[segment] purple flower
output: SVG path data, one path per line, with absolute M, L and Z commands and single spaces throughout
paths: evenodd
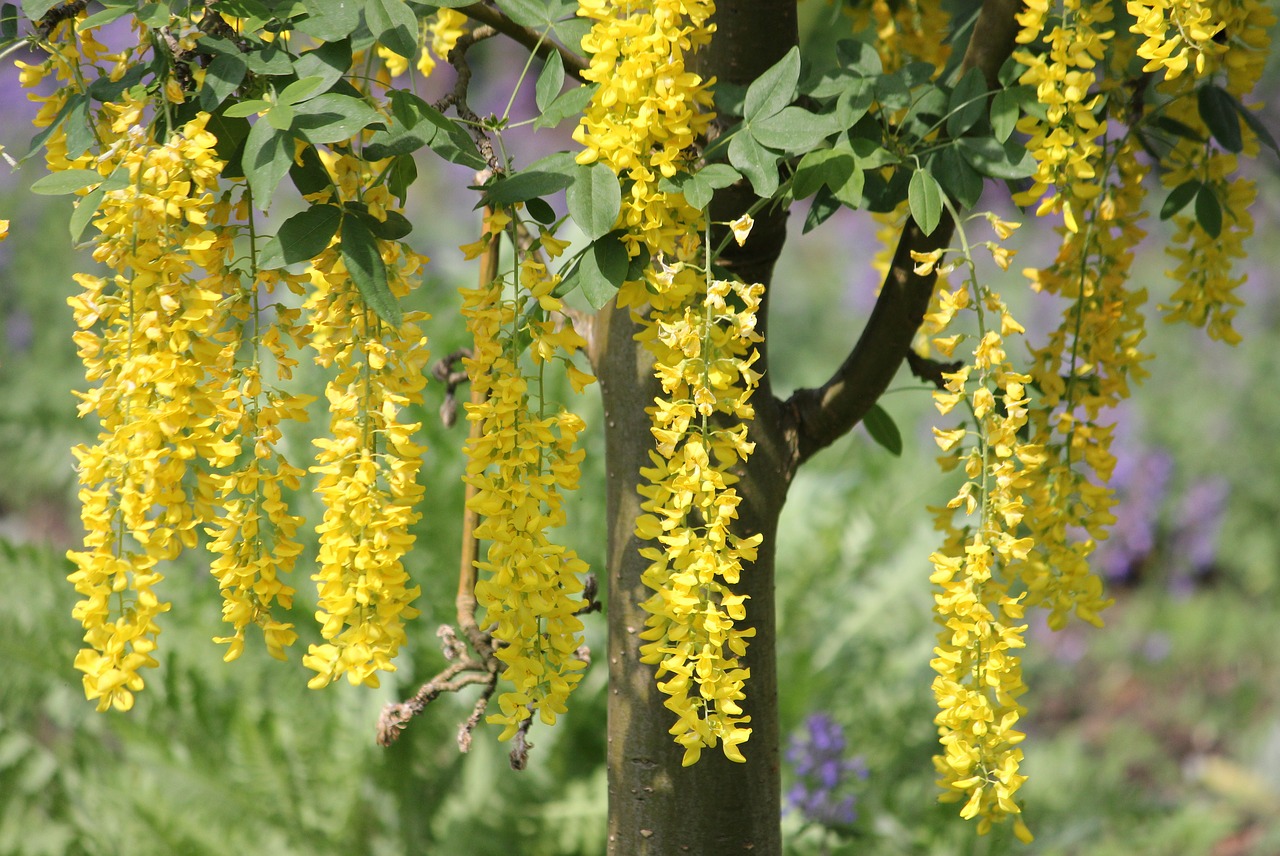
M 786 755 L 787 761 L 793 766 L 797 781 L 786 794 L 787 811 L 798 811 L 807 821 L 826 826 L 849 825 L 856 819 L 856 796 L 848 791 L 854 779 L 866 779 L 868 772 L 862 758 L 846 758 L 846 741 L 842 727 L 828 715 L 819 713 L 807 718 L 804 730 L 791 738 Z
M 1134 448 L 1118 450 L 1118 461 L 1109 484 L 1117 493 L 1117 503 L 1113 510 L 1116 519 L 1108 539 L 1100 544 L 1097 556 L 1098 567 L 1105 578 L 1116 583 L 1135 583 L 1139 569 L 1156 548 L 1159 513 L 1164 503 L 1173 466 L 1172 458 L 1163 451 Z

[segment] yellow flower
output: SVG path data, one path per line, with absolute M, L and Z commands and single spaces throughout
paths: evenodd
M 730 223 L 730 228 L 736 242 L 739 246 L 744 246 L 747 239 L 754 224 L 753 220 L 748 214 L 744 214 L 739 218 Z

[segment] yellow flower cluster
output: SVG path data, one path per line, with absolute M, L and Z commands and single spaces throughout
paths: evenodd
M 700 269 L 702 212 L 692 209 L 679 194 L 658 191 L 657 182 L 691 167 L 695 143 L 711 121 L 709 83 L 686 68 L 687 55 L 709 42 L 714 3 L 662 0 L 641 4 L 611 0 L 581 0 L 579 13 L 596 21 L 582 46 L 592 56 L 586 78 L 601 84 L 574 136 L 584 147 L 579 163 L 604 162 L 629 185 L 620 219 L 631 255 L 646 249 L 653 261 L 643 281 L 624 284 L 617 298 L 619 306 L 630 306 L 640 326 L 637 337 L 651 353 L 663 394 L 649 410 L 656 445 L 651 468 L 642 468 L 643 514 L 637 519 L 636 536 L 653 544 L 640 551 L 651 562 L 642 579 L 656 593 L 643 605 L 651 614 L 643 633 L 642 661 L 657 665 L 658 686 L 678 719 L 670 731 L 685 749 L 684 764 L 696 763 L 702 749 L 720 743 L 727 758 L 744 761 L 739 745 L 751 735 L 740 704 L 748 671 L 738 663 L 754 630 L 738 626 L 745 618 L 744 597 L 733 593 L 744 563 L 753 561 L 762 535 L 741 536 L 731 531 L 740 501 L 732 470 L 752 452 L 746 424 L 754 415 L 749 400 L 756 383 L 756 316 L 764 286 L 709 279 L 709 263 Z M 738 220 L 734 237 L 744 241 L 747 220 Z
M 1037 544 L 1023 570 L 1029 603 L 1050 609 L 1049 626 L 1060 630 L 1072 613 L 1091 624 L 1100 625 L 1099 612 L 1107 605 L 1100 580 L 1091 571 L 1087 560 L 1111 523 L 1112 494 L 1105 486 L 1116 461 L 1109 451 L 1113 426 L 1106 424 L 1107 412 L 1130 394 L 1130 384 L 1145 377 L 1143 350 L 1145 290 L 1127 287 L 1134 249 L 1145 234 L 1138 224 L 1142 218 L 1143 182 L 1147 169 L 1137 159 L 1138 144 L 1128 137 L 1108 143 L 1107 157 L 1099 166 L 1101 192 L 1081 214 L 1082 228 L 1075 233 L 1061 227 L 1063 241 L 1054 264 L 1042 270 L 1025 270 L 1034 290 L 1067 299 L 1060 325 L 1043 345 L 1032 349 L 1032 378 L 1041 395 L 1029 418 L 1032 441 L 1043 448 L 1047 459 L 1027 493 L 1029 507 L 1025 522 Z
M 441 8 L 432 17 L 432 21 L 420 21 L 418 33 L 418 55 L 415 66 L 423 77 L 429 77 L 438 64 L 437 59 L 446 60 L 458 41 L 466 31 L 467 16 L 452 8 Z M 402 56 L 380 43 L 376 48 L 376 54 L 383 62 L 389 77 L 393 78 L 401 76 L 408 70 L 410 59 Z
M 233 468 L 211 474 L 219 517 L 205 529 L 210 538 L 207 547 L 214 557 L 210 567 L 224 597 L 223 619 L 232 626 L 232 635 L 214 639 L 229 646 L 223 659 L 234 660 L 242 654 L 248 625 L 261 626 L 269 654 L 281 660 L 297 636 L 292 624 L 273 616 L 272 605 L 290 608 L 295 590 L 281 578 L 293 570 L 302 547 L 296 535 L 303 518 L 290 512 L 285 491 L 297 491 L 305 471 L 289 462 L 281 450 L 284 423 L 307 421 L 306 406 L 313 397 L 293 394 L 270 382 L 271 373 L 277 382 L 289 380 L 296 363 L 289 346 L 302 347 L 309 331 L 300 321 L 301 310 L 287 303 L 281 291 L 303 294 L 302 276 L 274 271 L 260 271 L 247 283 L 228 265 L 233 256 L 233 230 L 227 227 L 230 205 L 216 205 L 212 219 L 220 220 L 213 245 L 196 256 L 213 288 L 226 295 L 222 303 L 229 323 L 215 337 L 221 348 L 216 358 L 218 370 L 226 377 L 227 394 L 217 415 L 218 430 L 240 453 Z M 248 204 L 242 200 L 236 213 L 246 217 Z
M 314 440 L 318 450 L 312 471 L 322 475 L 317 489 L 326 509 L 319 525 L 318 584 L 322 645 L 311 645 L 302 663 L 317 673 L 308 684 L 316 689 L 345 674 L 352 684 L 379 685 L 377 671 L 394 671 L 393 659 L 405 640 L 404 621 L 419 614 L 410 604 L 421 591 L 411 583 L 402 561 L 415 539 L 409 527 L 421 517 L 416 508 L 424 492 L 417 478 L 425 449 L 413 439 L 421 424 L 403 421 L 406 409 L 421 404 L 428 354 L 419 323 L 429 316 L 421 312 L 406 312 L 399 328 L 381 320 L 357 288 L 334 246 L 312 260 L 309 270 L 312 292 L 306 302 L 316 363 L 338 370 L 326 387 L 330 416 L 330 437 Z M 376 165 L 343 154 L 328 160 L 340 201 L 362 201 L 374 217 L 381 217 L 395 205 L 385 185 L 370 186 Z M 426 260 L 395 241 L 378 241 L 391 293 L 400 299 L 410 291 L 410 280 Z
M 1232 324 L 1241 302 L 1234 292 L 1245 278 L 1233 272 L 1236 261 L 1244 256 L 1243 241 L 1253 233 L 1254 222 L 1248 210 L 1258 195 L 1254 182 L 1238 177 L 1238 157 L 1208 142 L 1182 139 L 1164 161 L 1168 168 L 1160 174 L 1162 182 L 1170 189 L 1193 179 L 1206 186 L 1222 211 L 1220 234 L 1211 234 L 1193 216 L 1181 215 L 1176 218 L 1177 230 L 1168 252 L 1178 262 L 1171 274 L 1179 285 L 1166 309 L 1168 321 L 1182 321 L 1206 328 L 1210 336 L 1234 344 L 1240 339 Z M 1196 27 L 1222 37 L 1222 45 L 1212 38 L 1202 52 L 1196 54 L 1194 73 L 1179 77 L 1170 66 L 1158 90 L 1167 99 L 1166 115 L 1196 130 L 1205 141 L 1211 137 L 1197 106 L 1196 88 L 1205 77 L 1221 75 L 1225 89 L 1238 99 L 1252 91 L 1262 73 L 1275 13 L 1268 7 L 1253 0 L 1241 3 L 1218 2 L 1197 4 Z M 1257 154 L 1258 142 L 1251 129 L 1241 123 L 1245 155 Z
M 319 363 L 337 370 L 327 389 L 333 435 L 318 442 L 319 493 L 327 508 L 320 532 L 319 613 L 325 644 L 312 646 L 304 660 L 319 687 L 344 674 L 354 683 L 377 684 L 376 671 L 392 668 L 416 594 L 401 563 L 423 491 L 416 481 L 423 450 L 412 438 L 419 425 L 403 420 L 406 409 L 420 404 L 427 353 L 418 324 L 426 315 L 410 312 L 396 329 L 379 319 L 346 271 L 338 245 L 322 251 L 303 274 L 259 270 L 252 208 L 242 187 L 220 185 L 222 168 L 205 113 L 175 128 L 170 105 L 187 97 L 172 81 L 156 80 L 149 103 L 134 89 L 87 115 L 93 138 L 72 152 L 65 122 L 44 143 L 50 170 L 94 169 L 106 182 L 80 203 L 94 206 L 95 257 L 108 274 L 76 276 L 82 292 L 70 299 L 79 329 L 75 338 L 91 389 L 81 394 L 80 412 L 102 423 L 97 443 L 76 448 L 85 534 L 84 549 L 68 553 L 77 568 L 70 578 L 82 598 L 72 612 L 84 624 L 86 646 L 76 658 L 88 696 L 102 709 L 128 709 L 144 683 L 139 670 L 154 665 L 158 616 L 170 607 L 157 595 L 161 564 L 208 536 L 212 571 L 222 591 L 228 661 L 241 655 L 249 625 L 262 626 L 268 652 L 280 658 L 298 634 L 276 611 L 290 608 L 295 590 L 284 581 L 302 550 L 297 534 L 302 521 L 287 505 L 305 473 L 283 456 L 283 424 L 305 418 L 310 397 L 283 390 L 296 365 L 294 349 L 310 345 Z M 90 80 L 114 79 L 156 47 L 150 33 L 139 32 L 139 48 L 112 55 L 76 19 L 59 23 L 44 46 L 51 56 L 41 65 L 20 64 L 22 84 L 33 87 L 52 73 L 63 86 L 41 105 L 36 125 L 49 126 Z M 379 165 L 323 153 L 336 194 L 310 201 L 348 205 L 341 216 L 383 219 L 393 203 L 389 191 L 373 179 Z M 391 294 L 403 297 L 423 259 L 394 241 L 378 242 Z M 457 13 L 447 12 L 434 32 L 443 47 L 456 40 Z M 197 29 L 189 20 L 174 23 L 181 51 L 192 47 Z
M 237 449 L 218 435 L 214 424 L 222 396 L 220 380 L 205 369 L 212 361 L 210 337 L 220 324 L 219 296 L 198 279 L 195 256 L 214 241 L 205 224 L 221 168 L 204 113 L 160 143 L 141 125 L 143 104 L 130 101 L 108 105 L 98 131 L 112 141 L 108 156 L 97 160 L 99 172 L 127 177 L 124 187 L 106 192 L 94 223 L 100 233 L 93 258 L 113 272 L 109 276 L 76 275 L 83 292 L 69 299 L 79 331 L 74 336 L 92 389 L 81 394 L 80 415 L 94 414 L 102 425 L 96 444 L 76 447 L 86 548 L 68 552 L 77 569 L 69 578 L 82 598 L 72 613 L 84 625 L 86 646 L 75 659 L 88 697 L 101 709 L 129 709 L 144 683 L 138 669 L 153 665 L 158 616 L 170 608 L 154 591 L 162 577 L 156 566 L 197 543 L 199 525 L 209 518 L 212 486 L 198 461 L 221 467 L 232 461 Z
M 655 593 L 643 606 L 651 614 L 642 633 L 641 661 L 658 665 L 658 688 L 670 697 L 664 704 L 679 717 L 670 731 L 685 749 L 683 764 L 696 763 L 702 748 L 721 742 L 729 760 L 744 761 L 739 745 L 751 735 L 739 703 L 749 671 L 738 664 L 755 629 L 737 626 L 745 618 L 744 597 L 733 593 L 744 563 L 754 561 L 762 534 L 744 537 L 732 531 L 740 500 L 731 470 L 750 455 L 755 445 L 747 439 L 747 424 L 755 415 L 749 400 L 760 376 L 751 369 L 759 354 L 752 345 L 763 340 L 755 325 L 764 286 L 717 280 L 708 283 L 697 307 L 664 314 L 640 334 L 655 355 L 655 368 L 664 395 L 649 409 L 658 451 L 649 453 L 654 466 L 640 471 L 650 484 L 639 489 L 645 498 L 636 527 L 637 536 L 656 545 L 642 548 L 640 554 L 651 562 L 642 579 Z
M 576 489 L 584 450 L 574 448 L 585 423 L 579 416 L 562 408 L 548 414 L 543 379 L 546 365 L 553 360 L 565 360 L 586 343 L 561 316 L 562 302 L 552 293 L 560 278 L 548 274 L 542 262 L 526 255 L 520 266 L 519 282 L 507 297 L 502 277 L 464 292 L 463 312 L 475 343 L 472 357 L 466 360 L 474 401 L 466 405 L 469 420 L 480 424 L 480 431 L 465 444 L 468 461 L 465 481 L 477 489 L 467 506 L 480 516 L 474 536 L 489 543 L 485 558 L 475 564 L 484 575 L 475 586 L 476 602 L 486 610 L 483 625 L 491 626 L 495 656 L 506 666 L 501 676 L 515 687 L 499 695 L 500 711 L 488 720 L 505 726 L 500 739 L 510 739 L 535 712 L 546 725 L 554 724 L 584 669 L 580 595 L 587 566 L 573 551 L 550 541 L 547 530 L 565 525 L 562 492 Z M 527 336 L 535 370 L 533 391 L 519 363 L 518 344 Z M 487 235 L 499 234 L 511 220 L 505 213 L 490 214 Z M 594 378 L 569 366 L 571 382 L 578 388 Z
M 951 41 L 942 37 L 949 29 L 950 17 L 939 0 L 906 0 L 900 3 L 887 0 L 872 0 L 869 4 L 844 7 L 854 18 L 855 26 L 874 28 L 876 38 L 875 45 L 885 71 L 890 72 L 897 70 L 910 61 L 923 61 L 932 64 L 940 73 L 951 53 Z
M 1029 136 L 1027 146 L 1038 163 L 1031 187 L 1015 195 L 1014 201 L 1023 206 L 1039 200 L 1037 216 L 1061 210 L 1068 229 L 1077 230 L 1079 210 L 1099 193 L 1097 167 L 1107 123 L 1094 115 L 1101 96 L 1091 92 L 1098 78 L 1094 70 L 1115 31 L 1100 29 L 1113 19 L 1111 4 L 1102 0 L 1064 0 L 1063 18 L 1048 29 L 1050 0 L 1030 0 L 1017 18 L 1021 28 L 1016 38 L 1017 44 L 1032 45 L 1044 37 L 1047 50 L 1020 49 L 1012 55 L 1027 67 L 1019 83 L 1035 86 L 1038 100 L 1045 110 L 1045 119 L 1030 114 L 1021 118 L 1016 128 Z
M 1127 0 L 1126 9 L 1136 20 L 1129 30 L 1144 37 L 1145 41 L 1137 50 L 1138 56 L 1147 61 L 1142 70 L 1146 73 L 1164 70 L 1166 80 L 1175 79 L 1193 65 L 1196 77 L 1206 74 L 1208 63 L 1228 50 L 1225 40 L 1220 44 L 1216 39 L 1226 24 L 1215 7 L 1223 4 L 1208 0 Z
M 710 84 L 686 66 L 687 57 L 710 40 L 713 28 L 707 21 L 715 10 L 712 0 L 653 0 L 643 3 L 626 0 L 580 0 L 578 14 L 596 21 L 581 45 L 591 58 L 583 77 L 600 85 L 573 136 L 584 148 L 577 158 L 579 163 L 604 162 L 630 185 L 623 202 L 620 225 L 627 229 L 626 241 L 633 257 L 643 244 L 654 254 L 675 255 L 678 244 L 701 215 L 686 204 L 681 194 L 658 191 L 658 182 L 688 168 L 692 148 L 712 120 Z M 646 300 L 643 288 L 631 285 L 619 297 L 620 305 L 638 305 Z
M 931 665 L 938 674 L 932 685 L 940 710 L 935 719 L 944 753 L 934 758 L 944 801 L 966 801 L 960 816 L 979 819 L 980 834 L 1012 816 L 1018 838 L 1031 840 L 1014 796 L 1026 777 L 1019 772 L 1024 734 L 1015 728 L 1025 709 L 1016 700 L 1025 691 L 1018 650 L 1024 646 L 1023 595 L 1010 594 L 1035 542 L 1019 529 L 1027 509 L 1023 495 L 1043 461 L 1043 449 L 1019 438 L 1028 421 L 1030 375 L 1014 371 L 1007 354 L 1009 339 L 1024 332 L 999 295 L 978 282 L 964 232 L 960 229 L 971 274 L 965 287 L 940 292 L 936 308 L 925 317 L 926 329 L 935 335 L 933 346 L 949 357 L 962 342 L 976 340 L 967 361 L 954 371 L 944 373 L 945 388 L 934 392 L 935 407 L 944 415 L 961 405 L 971 417 L 971 427 L 934 428 L 945 469 L 961 465 L 967 479 L 936 518 L 947 537 L 944 546 L 930 557 L 934 569 L 930 579 L 940 590 L 935 594 L 936 620 L 942 627 Z M 943 335 L 963 312 L 975 315 L 978 333 Z M 914 256 L 923 272 L 940 261 L 941 251 Z M 991 217 L 999 234 L 1007 234 L 1011 226 Z M 989 246 L 998 261 L 1004 251 L 993 242 Z

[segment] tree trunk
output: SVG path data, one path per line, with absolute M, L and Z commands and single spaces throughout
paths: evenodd
M 639 472 L 654 445 L 645 409 L 659 393 L 649 353 L 634 340 L 635 326 L 627 311 L 608 306 L 596 318 L 593 349 L 603 397 L 606 427 L 608 541 L 609 709 L 608 738 L 609 826 L 608 851 L 612 856 L 751 853 L 755 856 L 777 856 L 781 853 L 774 568 L 776 529 L 791 471 L 782 434 L 781 408 L 770 392 L 766 353 L 757 366 L 765 375 L 753 400 L 758 414 L 748 430 L 757 447 L 740 477 L 739 532 L 764 535 L 756 563 L 745 566 L 737 591 L 748 595 L 746 624 L 756 629 L 743 664 L 750 669 L 743 708 L 751 717 L 752 738 L 742 747 L 746 764 L 729 762 L 718 749 L 705 750 L 696 765 L 681 767 L 683 751 L 667 733 L 675 718 L 663 705 L 664 696 L 655 686 L 653 666 L 639 663 L 639 634 L 648 615 L 639 606 L 651 593 L 640 580 L 648 562 L 640 556 L 633 523 L 640 512 Z M 721 81 L 746 85 L 778 60 L 798 41 L 795 0 L 722 0 L 714 20 L 718 28 L 700 71 Z M 721 259 L 747 281 L 767 284 L 786 235 L 784 215 L 759 217 L 747 247 Z M 733 187 L 716 197 L 711 217 L 722 222 L 742 214 L 753 200 L 748 187 Z

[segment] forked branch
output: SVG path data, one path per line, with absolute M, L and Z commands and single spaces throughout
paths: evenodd
M 785 404 L 791 471 L 855 427 L 885 390 L 910 352 L 911 344 L 926 311 L 936 282 L 936 273 L 915 274 L 912 253 L 927 253 L 947 246 L 955 225 L 946 212 L 935 229 L 928 237 L 910 217 L 900 237 L 890 269 L 869 320 L 850 354 L 822 387 L 797 390 Z M 979 68 L 991 89 L 996 88 L 999 69 L 1012 52 L 1018 27 L 1015 17 L 1022 7 L 1022 0 L 985 0 L 962 62 L 962 69 Z

